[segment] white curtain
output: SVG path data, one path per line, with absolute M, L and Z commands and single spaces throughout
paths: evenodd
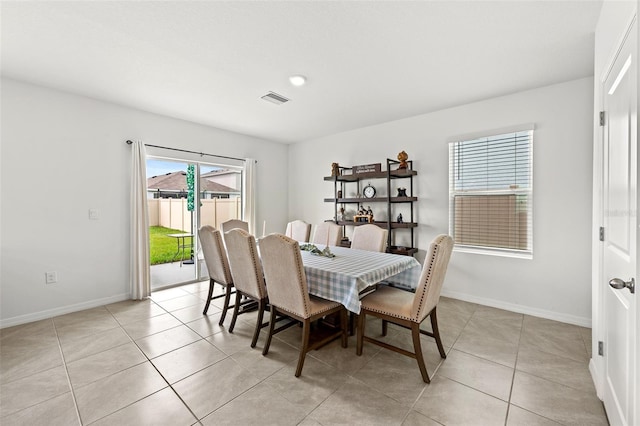
M 249 224 L 249 232 L 254 235 L 258 235 L 256 227 L 256 203 L 255 199 L 256 189 L 256 159 L 246 158 L 245 160 L 243 176 L 244 180 L 243 184 L 244 188 L 243 213 L 243 220 Z
M 130 249 L 131 253 L 130 270 L 130 279 L 131 299 L 141 300 L 150 296 L 151 292 L 149 234 L 149 226 L 147 196 L 146 159 L 145 145 L 139 141 L 133 141 L 132 146 L 131 204 L 131 232 Z

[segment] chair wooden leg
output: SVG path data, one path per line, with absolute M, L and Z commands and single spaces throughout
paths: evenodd
M 268 353 L 272 337 L 274 332 L 275 324 L 277 316 L 277 310 L 275 306 L 271 305 L 271 315 L 269 325 L 269 331 L 266 343 L 265 344 L 262 354 L 265 355 Z
M 222 326 L 229 306 L 230 297 L 231 293 L 231 285 L 226 285 L 226 289 L 224 302 L 223 309 L 221 315 L 220 322 L 219 320 L 219 325 Z
M 251 345 L 252 349 L 256 346 L 260 331 L 262 327 L 263 316 L 264 314 L 266 302 L 265 299 L 261 299 L 258 303 L 258 311 L 257 320 Z
M 229 332 L 232 333 L 237 319 L 238 314 L 242 295 L 240 291 L 236 290 L 235 301 L 234 306 L 231 323 L 229 327 Z
M 211 302 L 214 288 L 214 283 L 215 283 L 213 279 L 210 279 L 209 286 L 208 295 L 206 303 L 203 311 L 203 315 L 206 315 Z
M 387 336 L 388 328 L 388 321 L 384 320 L 382 320 L 382 336 Z
M 434 308 L 430 315 L 431 322 L 433 334 L 441 357 L 446 359 L 446 354 L 443 346 L 438 327 L 436 312 L 436 308 Z
M 304 320 L 303 327 L 303 333 L 299 358 L 295 374 L 295 377 L 299 377 L 301 374 L 307 351 L 308 353 L 310 333 L 311 322 L 308 318 Z
M 359 357 L 362 355 L 363 345 L 364 333 L 366 325 L 366 315 L 364 311 L 361 311 L 358 317 L 357 336 L 357 340 L 356 353 Z
M 343 349 L 348 347 L 348 335 L 347 331 L 349 319 L 348 316 L 346 309 L 342 309 L 340 313 L 341 318 L 342 340 L 342 345 Z
M 355 334 L 355 330 L 357 318 L 357 316 L 356 314 L 351 312 L 350 314 L 349 312 L 349 335 L 353 336 Z
M 424 382 L 430 383 L 430 381 L 424 361 L 422 350 L 421 348 L 419 323 L 415 323 L 411 322 L 411 329 L 414 348 L 414 351 L 419 368 Z

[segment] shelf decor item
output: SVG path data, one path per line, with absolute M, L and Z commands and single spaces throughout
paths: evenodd
M 359 223 L 372 223 L 373 221 L 373 216 L 368 214 L 358 214 L 353 216 L 353 221 Z
M 340 176 L 340 168 L 338 163 L 334 162 L 331 166 L 332 167 L 331 176 Z
M 301 250 L 305 251 L 309 251 L 311 254 L 330 258 L 334 258 L 336 256 L 331 251 L 328 246 L 321 250 L 316 245 L 308 243 L 306 243 L 299 246 Z
M 363 194 L 365 198 L 374 198 L 376 194 L 376 189 L 369 183 L 368 185 L 363 188 Z
M 364 173 L 381 172 L 381 163 L 373 163 L 375 164 L 371 164 L 363 165 L 353 166 L 352 170 L 354 175 L 362 174 Z
M 408 165 L 406 160 L 408 159 L 408 154 L 403 150 L 398 154 L 397 158 L 400 162 L 399 166 L 398 164 L 398 169 L 407 169 Z

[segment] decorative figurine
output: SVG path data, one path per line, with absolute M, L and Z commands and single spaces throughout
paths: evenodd
M 342 190 L 338 190 L 337 193 L 337 198 L 342 198 Z
M 398 154 L 397 158 L 400 162 L 398 169 L 407 169 L 408 165 L 406 161 L 408 158 L 408 154 L 403 150 Z
M 340 173 L 339 164 L 335 162 L 331 164 L 332 169 L 331 174 L 332 177 L 336 176 L 340 176 Z
M 397 217 L 397 222 L 399 223 L 403 223 L 403 218 L 401 212 Z
M 405 197 L 407 196 L 406 192 L 406 188 L 397 188 L 397 192 L 398 192 L 397 196 L 400 197 Z
M 373 216 L 373 214 L 372 210 L 370 206 L 368 206 L 367 213 L 365 213 L 371 216 Z

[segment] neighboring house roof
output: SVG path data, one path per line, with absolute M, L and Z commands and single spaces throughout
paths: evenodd
M 154 176 L 147 179 L 147 186 L 148 190 L 173 191 L 187 191 L 186 172 L 182 171 L 177 171 L 158 176 Z M 200 182 L 200 191 L 206 190 L 206 191 L 218 193 L 238 193 L 239 190 L 214 182 L 205 179 L 201 177 Z
M 201 173 L 201 178 L 205 178 L 224 175 L 231 174 L 240 174 L 241 172 L 237 170 L 223 169 L 218 169 L 220 170 L 215 170 L 205 173 Z

